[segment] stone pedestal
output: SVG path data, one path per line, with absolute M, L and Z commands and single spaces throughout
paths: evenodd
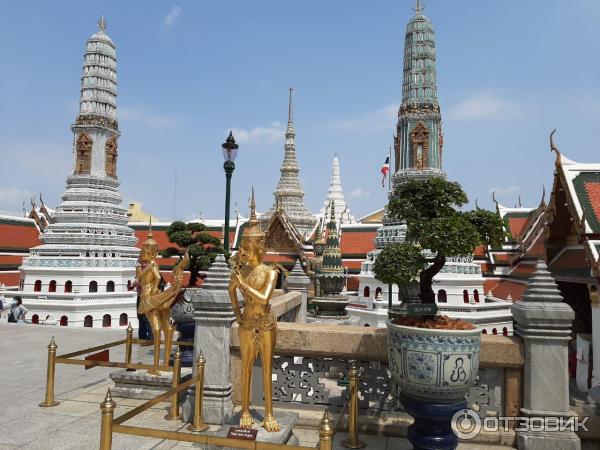
M 128 398 L 133 398 L 149 400 L 154 398 L 168 391 L 172 386 L 172 372 L 162 372 L 157 376 L 148 374 L 146 370 L 128 371 L 124 369 L 111 373 L 109 376 L 115 385 L 111 391 L 114 396 Z M 181 375 L 181 382 L 188 380 L 192 373 L 192 369 L 182 368 Z
M 262 414 L 255 411 L 251 411 L 255 422 L 253 428 L 258 430 L 256 442 L 280 445 L 298 445 L 299 441 L 297 437 L 293 434 L 293 429 L 298 421 L 299 415 L 295 413 L 279 412 L 275 411 L 275 416 L 280 425 L 280 431 L 275 433 L 267 432 L 261 425 L 263 418 Z M 232 417 L 218 430 L 207 434 L 222 437 L 227 437 L 230 427 L 239 425 L 240 412 Z M 235 450 L 230 447 L 225 447 L 207 446 L 205 450 Z
M 195 333 L 194 350 L 194 361 L 202 353 L 206 360 L 203 399 L 203 419 L 206 424 L 223 424 L 233 416 L 232 386 L 230 376 L 230 336 L 231 326 L 235 318 L 231 305 L 227 289 L 229 282 L 229 270 L 223 255 L 219 255 L 209 270 L 202 289 L 190 291 L 189 296 L 194 308 Z M 191 422 L 193 418 L 195 388 L 188 390 L 186 398 L 182 405 L 183 420 Z
M 597 411 L 600 411 L 600 301 L 598 297 L 597 289 L 592 289 L 590 293 L 592 316 L 592 378 L 590 395 L 589 395 L 588 400 L 592 409 L 595 407 Z M 594 390 L 596 393 L 594 396 Z
M 182 301 L 175 304 L 171 310 L 171 317 L 175 322 L 177 331 L 179 332 L 178 342 L 194 342 L 195 328 L 195 323 L 193 318 L 194 308 L 191 299 L 195 297 L 200 288 L 186 288 Z M 194 367 L 194 359 L 193 348 L 190 346 L 179 346 L 182 356 L 182 367 Z M 174 353 L 171 353 L 170 360 L 170 364 L 173 364 Z
M 562 301 L 562 297 L 554 280 L 548 271 L 545 263 L 540 261 L 524 295 L 523 299 L 512 306 L 513 315 L 516 322 L 516 332 L 524 341 L 525 355 L 523 401 L 522 414 L 526 416 L 561 417 L 568 417 L 573 415 L 569 407 L 568 352 L 568 343 L 570 339 L 570 327 L 575 315 L 571 307 Z M 580 441 L 576 434 L 570 431 L 556 432 L 527 431 L 517 433 L 517 441 L 519 450 L 545 450 L 552 448 L 567 450 L 580 450 L 581 446 Z
M 302 293 L 302 301 L 297 321 L 299 323 L 305 323 L 307 318 L 308 291 L 310 286 L 310 279 L 303 270 L 298 260 L 296 260 L 296 264 L 286 279 L 284 288 L 286 293 L 290 291 L 297 291 Z

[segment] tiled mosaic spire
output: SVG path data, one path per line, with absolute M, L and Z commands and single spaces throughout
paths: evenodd
M 81 92 L 79 113 L 76 124 L 92 124 L 104 126 L 117 130 L 117 108 L 116 104 L 117 90 L 117 76 L 116 53 L 115 45 L 109 36 L 105 33 L 107 24 L 103 16 L 98 23 L 99 30 L 88 39 L 84 57 L 83 74 L 81 84 Z
M 428 18 L 423 15 L 423 5 L 419 0 L 415 8 L 415 15 L 408 23 L 405 37 L 404 70 L 402 101 L 398 114 L 397 133 L 394 144 L 395 149 L 397 178 L 421 178 L 432 175 L 445 176 L 442 170 L 442 150 L 443 140 L 440 109 L 437 94 L 435 37 L 432 25 Z
M 344 196 L 341 181 L 339 160 L 336 154 L 333 159 L 332 170 L 327 198 L 320 212 L 324 218 L 330 215 L 330 205 L 334 205 L 336 212 L 336 221 L 339 223 L 354 223 L 355 219 L 350 212 Z
M 299 179 L 299 167 L 296 157 L 295 130 L 293 120 L 293 110 L 292 95 L 293 89 L 291 86 L 289 92 L 288 121 L 285 136 L 285 154 L 283 163 L 280 170 L 281 174 L 277 187 L 274 193 L 275 198 L 273 206 L 261 218 L 261 222 L 268 223 L 275 210 L 282 209 L 288 218 L 302 236 L 305 237 L 312 231 L 316 223 L 316 218 L 303 203 L 304 192 Z
M 335 215 L 335 206 L 332 202 L 330 209 L 330 219 L 327 225 L 327 235 L 325 249 L 323 254 L 321 267 L 319 271 L 321 273 L 344 273 L 344 268 L 342 264 L 342 260 L 339 236 L 337 230 Z

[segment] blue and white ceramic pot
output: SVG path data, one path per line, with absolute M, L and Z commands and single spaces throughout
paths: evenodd
M 427 402 L 454 403 L 464 400 L 470 386 L 475 383 L 479 368 L 481 334 L 480 330 L 450 330 L 426 329 L 397 325 L 388 320 L 386 324 L 388 329 L 389 366 L 393 377 L 399 384 L 404 395 Z

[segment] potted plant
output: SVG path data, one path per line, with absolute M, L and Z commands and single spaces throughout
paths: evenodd
M 459 210 L 469 200 L 459 184 L 435 176 L 425 180 L 412 180 L 396 186 L 390 198 L 387 214 L 393 219 L 407 221 L 407 240 L 382 249 L 374 265 L 375 277 L 383 283 L 402 286 L 419 281 L 419 304 L 410 304 L 404 313 L 387 321 L 390 369 L 401 390 L 401 401 L 407 411 L 417 419 L 409 431 L 409 438 L 416 448 L 454 448 L 458 442 L 450 428 L 450 419 L 455 412 L 465 407 L 465 396 L 470 385 L 474 383 L 479 369 L 480 331 L 473 325 L 467 322 L 438 315 L 433 288 L 433 279 L 445 265 L 447 256 L 470 255 L 478 244 L 499 244 L 503 238 L 502 222 L 498 215 L 482 209 L 466 212 Z

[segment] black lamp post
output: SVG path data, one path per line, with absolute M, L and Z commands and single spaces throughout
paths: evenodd
M 231 178 L 235 168 L 235 160 L 239 146 L 236 143 L 231 131 L 222 147 L 223 156 L 225 161 L 223 167 L 225 171 L 226 179 L 225 219 L 224 230 L 224 246 L 225 256 L 228 260 L 230 250 L 229 243 L 230 204 L 230 198 Z

